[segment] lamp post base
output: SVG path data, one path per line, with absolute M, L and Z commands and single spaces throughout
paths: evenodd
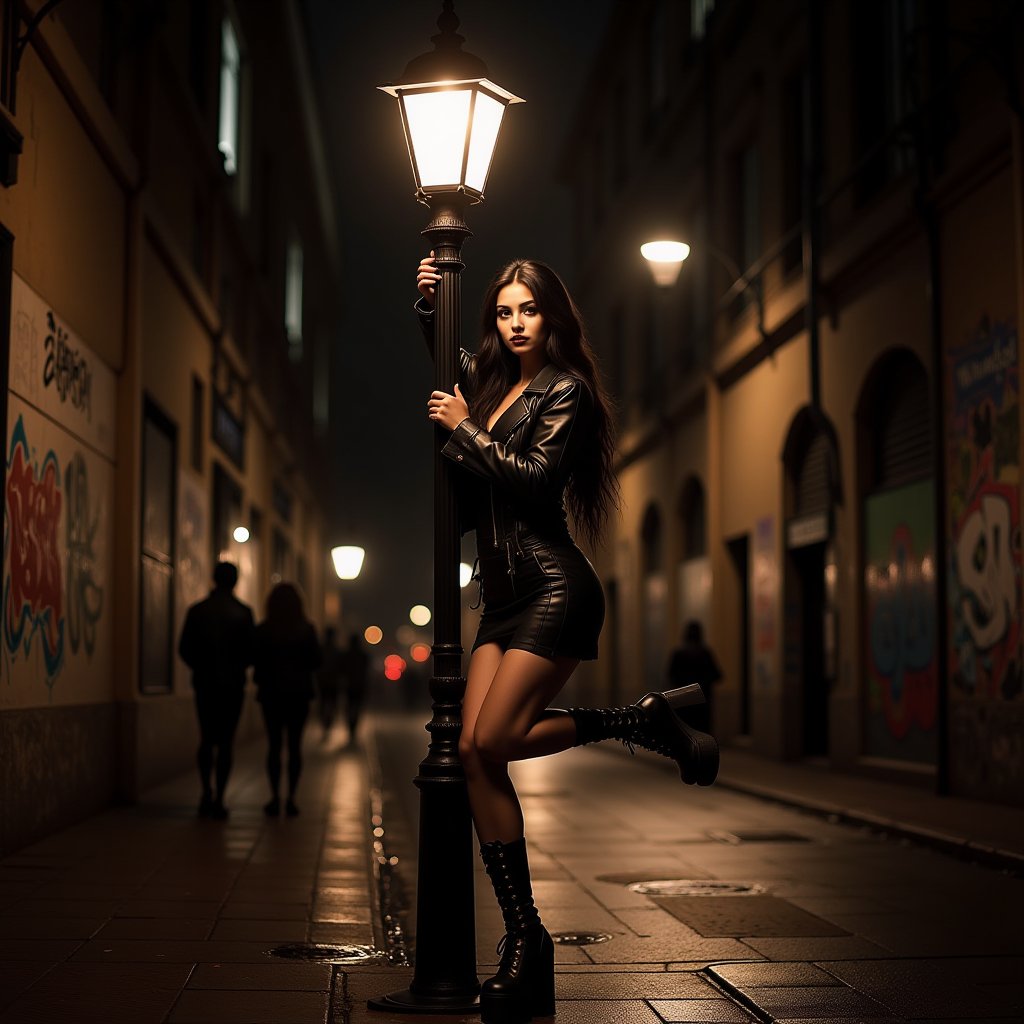
M 449 997 L 426 997 L 417 995 L 407 989 L 367 1000 L 367 1006 L 370 1010 L 409 1014 L 442 1014 L 447 1015 L 470 1014 L 478 1014 L 480 1010 L 479 998 L 455 993 Z

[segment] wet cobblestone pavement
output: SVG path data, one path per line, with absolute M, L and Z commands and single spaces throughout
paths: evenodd
M 607 941 L 556 946 L 559 1024 L 701 1021 L 1015 1021 L 1024 1018 L 1023 882 L 1013 874 L 823 817 L 722 787 L 698 791 L 649 761 L 590 747 L 515 767 L 526 815 L 538 906 L 551 932 L 605 934 Z M 414 952 L 414 845 L 419 794 L 410 781 L 427 746 L 421 716 L 379 716 L 365 749 L 310 738 L 299 819 L 265 819 L 260 747 L 240 751 L 227 822 L 197 821 L 191 775 L 159 788 L 135 808 L 115 808 L 0 861 L 0 1024 L 59 1021 L 146 1024 L 385 1024 L 410 1018 L 368 1011 L 366 999 L 405 987 L 412 975 L 401 954 Z M 477 870 L 477 940 L 481 977 L 493 962 L 501 924 L 486 878 Z M 993 811 L 990 844 L 1005 847 L 1014 812 Z M 394 914 L 387 928 L 381 920 L 381 892 Z M 373 870 L 382 851 L 388 862 L 384 877 Z M 952 815 L 948 838 L 964 832 Z M 983 807 L 972 826 L 985 830 Z M 847 804 L 857 796 L 843 779 Z

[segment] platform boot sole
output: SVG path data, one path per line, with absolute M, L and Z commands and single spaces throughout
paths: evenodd
M 535 962 L 534 973 L 542 976 L 535 978 L 532 984 L 515 993 L 493 993 L 484 988 L 480 996 L 481 1024 L 528 1024 L 533 1018 L 552 1017 L 556 1014 L 553 942 L 546 931 Z
M 719 770 L 720 756 L 718 743 L 713 736 L 693 728 L 680 718 L 678 712 L 683 708 L 703 703 L 704 698 L 699 686 L 691 684 L 674 690 L 646 695 L 639 703 L 647 712 L 653 725 L 665 734 L 669 734 L 672 747 L 677 747 L 679 743 L 685 744 L 685 752 L 680 756 L 672 755 L 678 766 L 683 783 L 704 786 L 713 785 Z

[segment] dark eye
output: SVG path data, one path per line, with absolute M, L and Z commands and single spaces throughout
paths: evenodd
M 503 318 L 507 318 L 510 314 L 510 310 L 506 309 L 501 309 L 496 313 L 499 319 Z

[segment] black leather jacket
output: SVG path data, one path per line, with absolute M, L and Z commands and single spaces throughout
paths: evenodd
M 583 379 L 549 362 L 488 431 L 467 417 L 453 431 L 441 453 L 469 472 L 463 476 L 460 498 L 460 517 L 463 532 L 476 528 L 478 553 L 482 559 L 504 549 L 508 557 L 534 541 L 546 543 L 572 542 L 562 495 L 578 453 L 589 440 L 594 401 Z M 459 388 L 470 403 L 474 392 L 475 357 L 463 349 L 460 353 Z M 433 349 L 433 312 L 420 300 L 415 307 L 431 353 Z

